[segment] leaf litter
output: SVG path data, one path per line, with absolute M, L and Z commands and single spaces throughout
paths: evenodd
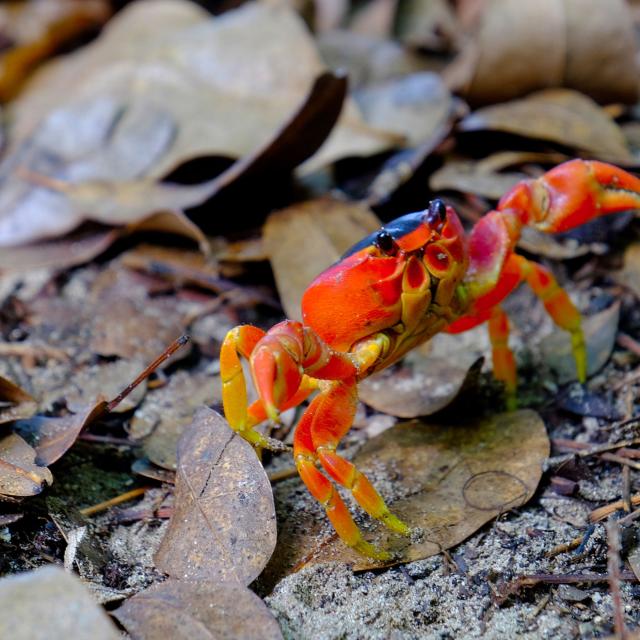
M 268 327 L 279 318 L 268 275 L 264 277 L 265 247 L 289 318 L 299 313 L 299 299 L 307 283 L 343 251 L 388 218 L 423 207 L 434 196 L 426 187 L 457 190 L 452 200 L 468 221 L 476 219 L 506 187 L 511 174 L 538 176 L 543 167 L 559 162 L 559 148 L 631 164 L 636 161 L 614 118 L 635 116 L 619 107 L 602 109 L 582 95 L 556 91 L 502 105 L 498 114 L 479 109 L 453 129 L 453 121 L 468 111 L 447 92 L 438 75 L 449 54 L 467 41 L 451 37 L 473 2 L 458 2 L 458 14 L 428 13 L 422 4 L 373 2 L 352 19 L 338 3 L 316 3 L 333 11 L 332 26 L 351 26 L 352 31 L 324 32 L 318 45 L 291 9 L 257 4 L 212 17 L 188 2 L 130 3 L 91 45 L 47 67 L 9 108 L 7 178 L 22 192 L 43 200 L 45 216 L 12 229 L 12 243 L 26 230 L 35 244 L 7 247 L 0 264 L 9 308 L 0 315 L 0 330 L 5 340 L 25 348 L 6 352 L 0 370 L 38 401 L 43 461 L 53 457 L 56 482 L 46 491 L 46 517 L 38 499 L 5 502 L 0 518 L 1 571 L 53 561 L 76 567 L 100 600 L 107 603 L 142 592 L 120 609 L 121 620 L 135 638 L 206 627 L 234 636 L 268 629 L 278 636 L 274 621 L 246 587 L 261 571 L 274 549 L 274 504 L 257 456 L 248 446 L 237 459 L 227 461 L 221 491 L 195 500 L 185 484 L 202 480 L 210 452 L 220 451 L 222 434 L 238 441 L 216 417 L 216 437 L 200 424 L 192 434 L 187 423 L 195 406 L 205 403 L 218 408 L 217 351 L 226 329 L 246 321 Z M 547 607 L 549 574 L 592 570 L 604 561 L 598 528 L 580 543 L 591 550 L 580 558 L 545 559 L 550 546 L 570 542 L 588 523 L 587 501 L 635 505 L 628 483 L 618 483 L 628 446 L 586 461 L 589 473 L 571 481 L 571 492 L 556 494 L 558 475 L 544 480 L 534 502 L 513 510 L 536 489 L 542 447 L 518 457 L 516 447 L 482 468 L 485 446 L 462 455 L 464 465 L 450 461 L 466 446 L 500 439 L 500 430 L 530 429 L 513 446 L 542 433 L 536 414 L 496 415 L 500 400 L 470 365 L 487 352 L 485 336 L 438 336 L 369 393 L 364 388 L 356 428 L 345 439 L 345 453 L 364 467 L 393 506 L 423 520 L 427 535 L 410 542 L 371 528 L 359 517 L 366 534 L 414 559 L 400 569 L 352 574 L 356 559 L 334 537 L 321 510 L 292 477 L 287 455 L 264 458 L 275 484 L 281 548 L 294 547 L 291 557 L 276 550 L 267 573 L 252 587 L 263 593 L 276 584 L 268 603 L 286 637 L 387 637 L 401 629 L 452 635 L 509 629 L 510 636 L 531 632 L 534 623 L 548 636 L 607 633 L 608 594 L 586 587 L 589 597 L 569 616 Z M 583 395 L 569 392 L 574 417 L 567 417 L 548 362 L 541 361 L 548 324 L 520 291 L 509 301 L 524 404 L 541 410 L 556 442 L 630 441 L 620 437 L 625 428 L 594 417 L 595 398 L 606 398 L 607 415 L 633 419 L 635 352 L 621 339 L 614 348 L 617 325 L 633 336 L 638 324 L 629 289 L 616 288 L 603 276 L 611 258 L 588 255 L 613 248 L 609 240 L 527 239 L 529 250 L 552 259 L 574 258 L 563 267 L 582 308 L 604 309 L 597 296 L 621 297 L 614 317 L 611 308 L 593 317 L 598 369 Z M 92 421 L 99 393 L 190 325 L 196 334 L 196 347 L 165 365 L 119 414 Z M 187 51 L 179 91 L 153 103 L 154 89 L 132 92 L 121 83 L 111 64 L 122 63 L 123 70 L 144 75 L 167 51 Z M 330 197 L 297 204 L 270 217 L 263 243 L 246 227 L 259 223 L 265 210 L 289 205 L 307 193 L 282 193 L 276 204 L 255 185 L 299 168 L 293 186 L 324 196 L 336 188 L 365 196 L 374 207 Z M 197 124 L 203 101 L 195 102 L 193 117 L 183 122 L 188 105 L 175 105 L 211 79 L 193 72 L 195 59 L 222 72 L 216 108 L 202 125 L 231 145 L 216 148 L 206 136 L 183 138 Z M 619 56 L 620 88 L 633 56 L 624 37 L 608 42 L 562 63 L 579 69 L 593 99 L 602 87 L 608 65 L 590 71 L 591 50 Z M 301 49 L 288 49 L 290 59 L 264 67 L 279 70 L 278 82 L 249 83 L 258 60 L 273 60 L 260 46 L 284 24 Z M 617 2 L 605 20 L 578 21 L 574 3 L 566 2 L 569 51 L 593 41 L 627 14 Z M 350 94 L 344 76 L 327 71 L 317 52 L 322 51 L 331 67 L 331 40 L 351 58 L 354 81 Z M 212 251 L 221 239 L 204 237 L 224 219 L 244 230 L 224 241 L 241 253 Z M 538 575 L 531 601 L 520 599 L 500 582 Z M 445 408 L 430 426 L 392 426 L 395 419 L 389 414 L 424 415 Z M 253 525 L 237 526 L 240 499 L 261 504 Z M 259 622 L 212 615 L 238 607 L 240 598 Z M 528 49 L 526 85 L 547 59 Z M 171 468 L 182 436 L 175 495 L 170 485 L 175 478 L 148 459 Z M 149 248 L 136 250 L 159 230 L 170 252 Z M 242 113 L 224 92 L 230 86 L 246 89 Z M 181 629 L 171 627 L 163 608 L 174 605 L 184 621 Z M 491 599 L 491 592 L 512 594 L 517 606 L 506 608 Z M 333 136 L 312 160 L 307 160 L 332 130 L 343 102 L 346 105 Z M 523 37 L 478 42 L 497 51 Z M 251 492 L 237 492 L 238 473 L 255 480 Z M 488 22 L 495 18 L 495 3 L 475 3 Z M 466 488 L 448 482 L 462 467 L 469 472 Z M 191 177 L 192 161 L 222 155 Z M 104 562 L 92 566 L 80 547 L 93 547 Z M 133 472 L 140 471 L 160 485 L 134 485 Z M 181 210 L 218 194 L 188 219 Z M 430 51 L 411 50 L 388 38 L 393 34 Z M 81 507 L 91 525 L 62 514 Z M 289 50 L 318 63 L 312 74 Z M 448 184 L 434 182 L 436 167 L 450 172 Z M 210 48 L 225 46 L 225 57 L 210 63 Z M 458 606 L 462 626 L 442 613 Z M 172 577 L 154 588 L 165 562 Z M 227 514 L 220 533 L 212 525 L 219 511 Z M 18 270 L 38 266 L 42 275 L 23 277 Z M 105 259 L 69 271 L 110 248 Z M 498 518 L 466 542 L 475 525 Z M 275 583 L 275 577 L 291 570 L 288 560 L 301 570 Z M 176 248 L 188 239 L 203 253 Z M 348 564 L 317 564 L 315 559 L 338 558 Z M 279 73 L 296 62 L 303 74 Z M 70 216 L 53 219 L 62 201 Z M 290 524 L 298 518 L 310 526 L 301 532 Z M 551 355 L 566 352 L 566 334 Z M 575 584 L 579 576 L 557 576 L 553 579 Z M 445 515 L 429 501 L 441 496 Z M 442 517 L 455 516 L 456 524 L 440 526 Z M 463 168 L 473 180 L 455 182 Z M 483 132 L 502 131 L 517 135 L 504 138 Z M 288 81 L 304 79 L 290 95 Z M 187 173 L 187 183 L 165 181 Z M 586 290 L 595 290 L 596 297 L 585 305 Z M 25 457 L 36 465 L 35 447 Z M 212 543 L 228 550 L 218 557 Z M 459 393 L 471 386 L 476 398 Z M 166 517 L 174 516 L 166 538 Z

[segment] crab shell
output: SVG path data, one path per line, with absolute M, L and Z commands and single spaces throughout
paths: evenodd
M 428 299 L 427 316 L 430 311 L 435 319 L 446 316 L 455 293 L 467 269 L 467 256 L 463 230 L 457 214 L 451 207 L 446 207 L 446 220 L 431 225 L 426 211 L 412 213 L 394 220 L 383 227 L 395 240 L 398 250 L 392 255 L 385 255 L 374 243 L 379 232 L 372 234 L 354 246 L 337 262 L 314 279 L 307 289 L 302 300 L 303 322 L 335 350 L 347 351 L 355 343 L 368 336 L 388 330 L 401 331 L 406 314 L 407 300 L 403 294 L 417 294 Z

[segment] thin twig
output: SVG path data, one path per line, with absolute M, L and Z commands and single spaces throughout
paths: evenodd
M 182 335 L 170 345 L 150 364 L 145 368 L 137 378 L 126 387 L 114 398 L 107 404 L 107 411 L 111 411 L 139 385 L 144 380 L 156 369 L 176 352 L 181 347 L 187 343 L 191 338 L 187 335 Z
M 618 455 L 611 453 L 605 453 L 601 454 L 600 458 L 604 460 L 617 463 L 622 465 L 626 468 L 631 468 L 635 470 L 640 470 L 640 463 L 629 459 L 623 456 Z
M 620 587 L 620 533 L 618 524 L 616 520 L 611 518 L 607 523 L 608 559 L 609 588 L 611 593 L 613 605 L 615 634 L 617 639 L 624 640 L 628 637 L 624 617 L 624 612 Z
M 617 501 L 603 506 L 592 511 L 589 517 L 591 522 L 597 522 L 603 520 L 613 513 L 624 508 L 624 503 L 622 499 Z M 634 506 L 640 505 L 640 493 L 630 497 L 631 505 Z
M 623 466 L 622 471 L 622 498 L 624 505 L 624 510 L 628 513 L 632 512 L 631 497 L 631 471 L 630 466 Z
M 298 472 L 296 467 L 289 467 L 284 469 L 268 474 L 269 479 L 272 484 L 288 479 L 298 476 Z
M 545 471 L 558 466 L 576 457 L 582 458 L 589 457 L 621 448 L 635 445 L 640 443 L 640 437 L 628 440 L 620 441 L 616 443 L 612 443 L 600 445 L 587 449 L 581 450 L 571 453 L 553 457 L 548 459 L 544 466 Z M 625 426 L 634 422 L 640 422 L 640 416 L 628 420 L 618 424 L 616 427 Z
M 568 543 L 558 545 L 552 548 L 552 549 L 545 553 L 545 557 L 552 558 L 556 556 L 573 550 L 579 547 L 582 543 L 584 536 L 580 536 L 575 538 Z
M 132 490 L 103 502 L 97 504 L 80 510 L 80 513 L 85 516 L 90 516 L 95 514 L 132 499 L 144 494 L 151 487 L 141 487 Z

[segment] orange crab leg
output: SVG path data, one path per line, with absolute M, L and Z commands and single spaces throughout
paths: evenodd
M 494 377 L 505 384 L 507 410 L 511 411 L 517 409 L 517 400 L 516 396 L 517 386 L 517 376 L 515 359 L 512 351 L 508 345 L 509 331 L 509 321 L 507 316 L 500 306 L 495 306 L 488 322 L 488 328 L 490 340 L 492 347 L 492 356 Z
M 316 466 L 316 461 L 320 462 L 328 475 L 351 492 L 357 502 L 369 515 L 380 520 L 391 529 L 403 534 L 409 534 L 409 528 L 390 512 L 384 501 L 365 476 L 353 464 L 335 452 L 338 442 L 350 428 L 355 414 L 357 395 L 355 379 L 331 383 L 313 400 L 297 427 L 294 442 L 294 455 L 299 474 L 313 496 L 320 501 L 338 534 L 344 542 L 361 553 L 380 560 L 391 559 L 391 554 L 380 550 L 365 540 L 335 488 L 327 478 Z

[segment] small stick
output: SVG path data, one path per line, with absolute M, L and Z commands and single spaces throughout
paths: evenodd
M 611 453 L 604 453 L 600 455 L 601 459 L 617 463 L 622 465 L 626 468 L 631 468 L 635 470 L 640 470 L 640 463 L 629 459 L 623 456 L 618 455 Z
M 150 487 L 139 487 L 103 502 L 97 504 L 80 510 L 80 513 L 85 516 L 90 516 L 102 511 L 109 509 L 109 508 L 130 500 L 144 494 Z
M 624 510 L 628 513 L 632 512 L 631 497 L 631 471 L 630 466 L 623 466 L 622 471 L 622 499 L 624 503 Z
M 607 523 L 608 559 L 608 580 L 613 604 L 615 637 L 621 640 L 625 640 L 628 636 L 624 618 L 624 612 L 620 587 L 620 533 L 618 524 L 614 519 L 610 519 Z
M 622 441 L 615 443 L 600 445 L 587 449 L 581 450 L 571 453 L 553 457 L 548 459 L 543 467 L 546 472 L 551 468 L 559 465 L 570 460 L 575 456 L 581 458 L 588 457 L 617 449 L 631 446 L 640 443 L 640 438 L 634 438 L 634 439 Z M 635 417 L 614 426 L 618 427 L 625 426 L 634 422 L 640 422 L 640 417 Z
M 173 355 L 176 351 L 190 340 L 190 336 L 185 334 L 181 336 L 170 345 L 150 364 L 142 371 L 137 378 L 126 387 L 113 399 L 107 405 L 106 409 L 109 413 L 140 384 L 144 380 L 165 361 Z
M 545 553 L 545 557 L 552 558 L 556 556 L 566 552 L 571 551 L 577 548 L 581 545 L 584 538 L 583 535 L 575 538 L 568 543 L 558 545 L 552 548 L 552 549 Z
M 640 343 L 627 334 L 623 333 L 620 333 L 617 338 L 616 341 L 618 345 L 630 351 L 636 355 L 640 355 Z
M 296 467 L 289 467 L 284 469 L 268 474 L 269 479 L 272 484 L 288 479 L 298 476 L 298 472 Z
M 597 522 L 604 519 L 616 511 L 624 508 L 624 500 L 619 500 L 617 501 L 596 509 L 591 512 L 589 517 L 591 522 Z M 632 506 L 640 505 L 640 493 L 630 497 L 630 501 Z

